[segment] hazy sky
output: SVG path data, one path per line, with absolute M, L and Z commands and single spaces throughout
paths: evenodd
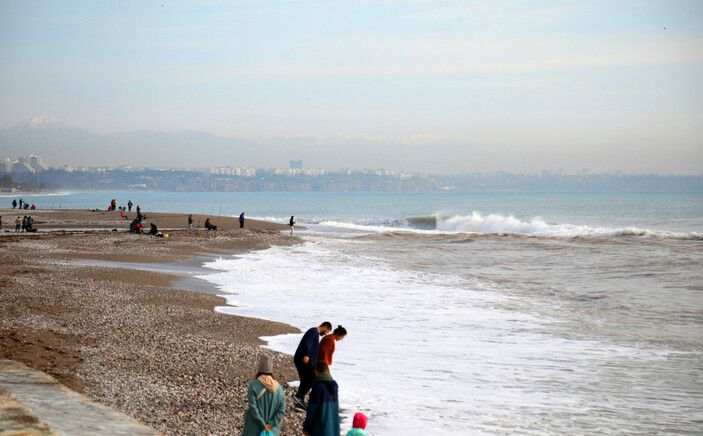
M 703 169 L 703 1 L 484 1 L 420 0 L 288 1 L 266 0 L 212 1 L 0 1 L 0 129 L 43 113 L 66 123 L 100 133 L 145 129 L 169 131 L 200 130 L 223 136 L 270 141 L 312 137 L 320 147 L 353 147 L 356 140 L 410 153 L 402 161 L 405 166 L 422 167 L 426 152 L 413 161 L 413 150 L 435 148 L 433 165 L 442 167 L 442 156 L 447 156 L 447 168 L 476 170 L 478 163 L 497 169 L 528 170 L 589 167 L 593 170 L 610 170 L 700 173 Z M 322 166 L 339 167 L 326 162 L 310 162 Z

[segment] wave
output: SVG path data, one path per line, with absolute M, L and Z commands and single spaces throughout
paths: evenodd
M 401 219 L 375 220 L 365 220 L 353 222 L 335 221 L 328 220 L 316 222 L 318 226 L 356 232 L 375 233 L 436 235 L 441 234 L 465 234 L 546 237 L 559 238 L 600 237 L 636 237 L 703 241 L 703 233 L 694 232 L 686 233 L 663 230 L 645 229 L 634 227 L 615 228 L 568 224 L 557 224 L 549 223 L 538 217 L 525 221 L 510 215 L 491 214 L 485 215 L 474 211 L 471 215 L 435 215 L 412 217 Z
M 29 198 L 42 197 L 65 196 L 75 194 L 81 192 L 67 191 L 59 191 L 57 192 L 27 192 L 5 193 L 0 193 L 0 198 Z

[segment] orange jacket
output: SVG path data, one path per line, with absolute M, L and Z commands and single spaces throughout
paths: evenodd
M 318 362 L 321 361 L 325 362 L 328 365 L 332 365 L 334 350 L 335 352 L 335 338 L 333 334 L 329 334 L 324 336 L 320 343 L 319 348 Z

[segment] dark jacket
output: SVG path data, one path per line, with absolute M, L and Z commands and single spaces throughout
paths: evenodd
M 325 373 L 317 376 L 313 384 L 308 403 L 306 416 L 303 426 L 303 430 L 312 436 L 340 436 L 340 430 L 338 392 L 338 386 L 329 373 Z
M 302 360 L 304 356 L 308 356 L 311 360 L 307 363 L 314 366 L 317 360 L 319 349 L 319 333 L 316 327 L 313 327 L 306 331 L 297 348 L 294 357 L 294 362 L 297 364 L 302 364 Z

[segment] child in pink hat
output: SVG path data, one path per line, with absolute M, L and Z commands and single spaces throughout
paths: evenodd
M 357 412 L 353 418 L 353 427 L 347 434 L 347 436 L 367 436 L 365 429 L 367 425 L 368 419 L 363 413 Z

